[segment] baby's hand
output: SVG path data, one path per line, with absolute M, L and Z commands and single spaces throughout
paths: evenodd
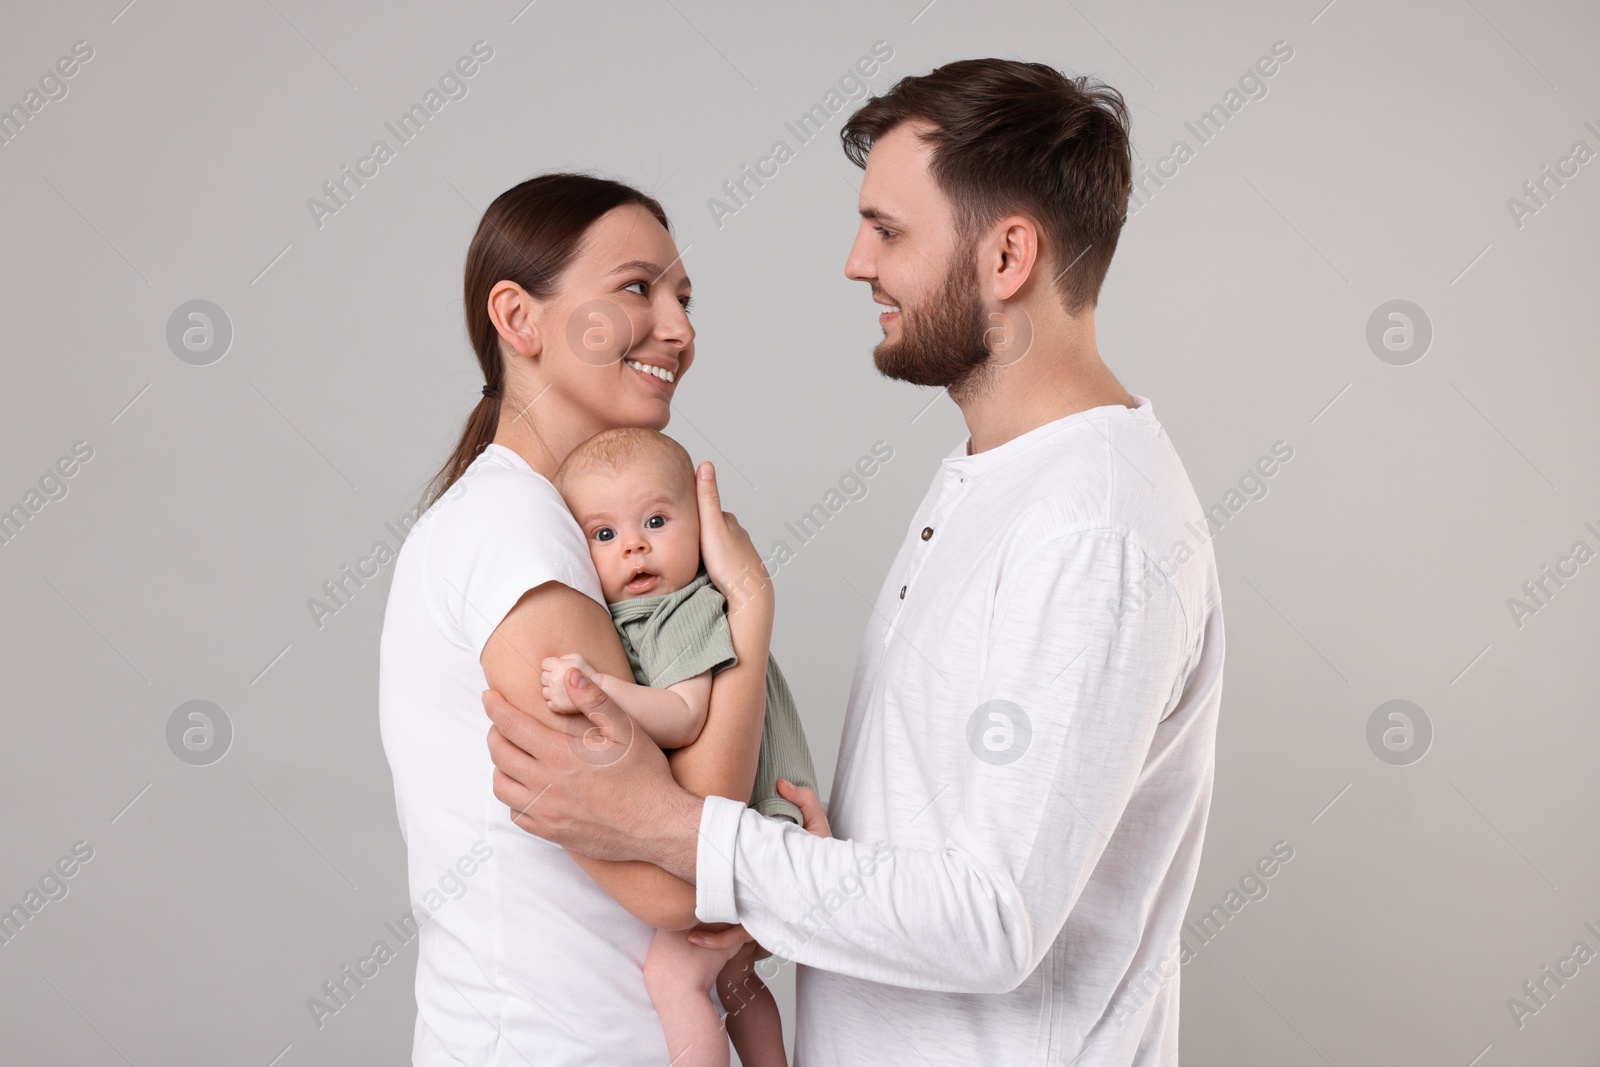
M 556 657 L 547 657 L 541 661 L 541 682 L 544 699 L 551 710 L 564 713 L 573 713 L 577 710 L 567 691 L 565 680 L 568 669 L 576 668 L 594 683 L 598 674 L 583 656 L 574 653 Z

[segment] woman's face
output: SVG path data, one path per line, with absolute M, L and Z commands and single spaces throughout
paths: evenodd
M 546 390 L 559 394 L 549 408 L 560 406 L 579 415 L 588 433 L 619 426 L 640 426 L 660 430 L 669 423 L 671 397 L 694 358 L 694 330 L 689 321 L 690 283 L 671 235 L 646 208 L 631 204 L 613 209 L 591 225 L 564 276 L 558 293 L 542 305 L 541 324 L 540 381 L 534 393 Z

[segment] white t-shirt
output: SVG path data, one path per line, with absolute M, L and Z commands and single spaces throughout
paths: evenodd
M 410 894 L 420 926 L 413 1063 L 418 1067 L 528 1065 L 662 1065 L 669 1059 L 661 1028 L 643 984 L 642 967 L 654 931 L 615 903 L 561 848 L 517 828 L 492 790 L 492 766 L 485 739 L 490 724 L 479 697 L 487 685 L 479 657 L 492 632 L 525 592 L 553 579 L 605 603 L 581 530 L 551 483 L 510 449 L 492 443 L 412 528 L 396 560 L 381 639 L 379 690 L 381 736 L 394 780 L 399 823 L 407 844 Z
M 912 521 L 867 622 L 828 811 L 836 839 L 821 839 L 713 796 L 704 805 L 697 861 L 697 915 L 704 921 L 740 921 L 764 946 L 797 963 L 796 1067 L 895 1064 L 971 1064 L 1169 1067 L 1178 1063 L 1180 932 L 1198 868 L 1213 785 L 1215 736 L 1223 675 L 1224 631 L 1216 566 L 1203 512 L 1177 454 L 1146 399 L 1135 408 L 1103 406 L 1058 419 L 973 456 L 960 444 L 942 461 Z

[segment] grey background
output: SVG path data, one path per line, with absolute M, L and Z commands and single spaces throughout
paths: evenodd
M 1278 39 L 1295 57 L 1128 222 L 1099 309 L 1101 352 L 1133 391 L 1151 397 L 1208 506 L 1279 440 L 1295 455 L 1216 537 L 1230 644 L 1211 821 L 1190 917 L 1208 910 L 1280 839 L 1295 856 L 1182 972 L 1183 1061 L 1190 1064 L 1590 1064 L 1600 1041 L 1600 963 L 1590 963 L 1519 1030 L 1506 1002 L 1600 923 L 1596 790 L 1600 563 L 1589 563 L 1519 629 L 1505 602 L 1600 522 L 1592 307 L 1600 163 L 1590 163 L 1519 229 L 1505 202 L 1600 123 L 1593 50 L 1600 14 L 1578 3 L 1027 4 L 742 5 L 710 2 L 379 4 L 111 2 L 7 7 L 0 19 L 0 103 L 12 104 L 78 39 L 95 55 L 0 154 L 0 315 L 5 325 L 0 506 L 10 508 L 80 439 L 94 456 L 0 553 L 5 612 L 0 903 L 9 908 L 80 839 L 95 855 L 0 954 L 0 1043 L 6 1063 L 302 1065 L 405 1062 L 411 1034 L 414 943 L 319 1030 L 305 1003 L 407 906 L 401 841 L 377 730 L 375 670 L 386 577 L 317 628 L 305 603 L 404 515 L 456 436 L 481 384 L 461 326 L 462 257 L 482 207 L 507 186 L 548 169 L 597 168 L 662 197 L 696 288 L 699 357 L 669 431 L 720 467 L 726 500 L 765 549 L 879 438 L 896 452 L 869 487 L 780 573 L 776 643 L 827 785 L 860 633 L 908 516 L 964 425 L 948 397 L 877 378 L 868 353 L 880 335 L 866 287 L 843 278 L 859 178 L 828 128 L 719 229 L 705 201 L 762 154 L 879 39 L 895 50 L 875 88 L 957 57 L 1011 55 L 1105 78 L 1129 97 L 1139 158 L 1150 165 Z M 481 38 L 495 58 L 320 230 L 305 204 Z M 232 321 L 232 349 L 210 367 L 180 362 L 165 343 L 168 315 L 194 298 L 216 302 Z M 1367 747 L 1367 718 L 1389 699 L 1415 701 L 1434 728 L 1426 759 L 1395 767 Z M 1423 307 L 1435 336 L 1420 362 L 1394 367 L 1367 347 L 1367 317 L 1394 298 Z M 166 744 L 173 709 L 201 698 L 226 710 L 232 749 L 209 767 L 186 764 Z M 775 982 L 788 1012 L 792 967 Z

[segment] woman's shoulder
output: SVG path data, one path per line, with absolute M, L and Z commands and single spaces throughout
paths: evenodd
M 494 531 L 481 528 L 483 523 L 512 523 L 512 531 L 543 527 L 549 532 L 567 532 L 577 530 L 576 523 L 557 490 L 547 478 L 533 470 L 502 446 L 490 445 L 440 497 L 428 510 L 443 528 L 477 530 L 480 535 Z
M 416 549 L 421 590 L 448 633 L 465 635 L 468 646 L 480 651 L 490 632 L 525 592 L 547 581 L 559 581 L 604 604 L 583 532 L 552 484 L 507 450 L 492 444 L 430 508 Z

